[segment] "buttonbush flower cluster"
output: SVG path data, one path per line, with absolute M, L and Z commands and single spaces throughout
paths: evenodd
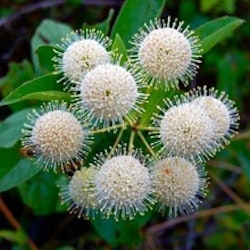
M 27 116 L 28 120 L 23 129 L 22 145 L 31 152 L 36 165 L 44 170 L 64 173 L 67 177 L 67 183 L 59 187 L 59 194 L 63 203 L 67 204 L 69 213 L 76 213 L 79 218 L 94 218 L 98 213 L 104 218 L 112 217 L 117 221 L 121 219 L 133 219 L 138 215 L 143 215 L 151 209 L 173 216 L 190 213 L 196 209 L 207 195 L 208 177 L 204 166 L 205 162 L 226 146 L 237 132 L 239 124 L 239 115 L 234 103 L 225 93 L 205 86 L 195 88 L 185 93 L 168 98 L 168 91 L 185 86 L 196 76 L 201 60 L 201 47 L 198 37 L 183 23 L 168 17 L 167 20 L 155 19 L 144 25 L 131 39 L 131 44 L 126 61 L 122 60 L 125 56 L 110 50 L 113 41 L 100 32 L 94 29 L 75 31 L 65 37 L 55 50 L 54 65 L 55 73 L 62 73 L 57 84 L 63 84 L 72 97 L 71 104 L 57 100 L 43 104 L 39 110 L 35 110 Z M 159 106 L 156 96 L 162 91 L 166 96 Z M 102 148 L 103 134 L 109 144 L 108 148 Z

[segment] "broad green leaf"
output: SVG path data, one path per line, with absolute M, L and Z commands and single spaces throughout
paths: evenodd
M 24 182 L 31 178 L 35 175 L 40 171 L 40 169 L 34 166 L 31 160 L 27 159 L 20 159 L 20 161 L 8 172 L 4 176 L 1 180 L 0 178 L 0 192 L 2 192 L 18 186 Z
M 0 180 L 16 165 L 20 158 L 20 145 L 18 142 L 14 147 L 5 149 L 6 148 L 0 148 L 0 163 L 1 161 L 0 168 Z
M 60 204 L 59 194 L 59 190 L 56 184 L 58 180 L 61 176 L 57 174 L 50 172 L 40 171 L 35 177 L 27 181 L 18 187 L 22 198 L 23 202 L 30 207 L 31 207 L 36 215 L 47 215 L 57 211 Z
M 53 72 L 54 70 L 54 64 L 52 60 L 52 58 L 56 56 L 56 53 L 54 51 L 55 47 L 54 46 L 46 45 L 42 45 L 37 48 L 36 52 L 38 56 L 39 62 L 42 69 L 46 72 Z
M 130 46 L 129 42 L 132 38 L 132 37 L 139 29 L 141 27 L 150 20 L 160 16 L 164 7 L 166 0 L 143 1 L 139 0 L 126 0 L 122 7 L 114 24 L 111 33 L 111 37 L 114 38 L 118 32 L 119 36 L 120 35 L 126 46 L 128 49 Z
M 0 238 L 2 238 L 12 242 L 15 242 L 22 245 L 26 243 L 27 241 L 27 236 L 24 231 L 20 230 L 15 231 L 11 230 L 0 230 Z
M 143 113 L 141 117 L 140 124 L 143 126 L 147 126 L 151 120 L 153 114 L 158 112 L 157 106 L 161 106 L 164 104 L 163 99 L 172 97 L 175 93 L 176 94 L 181 92 L 176 90 L 166 91 L 160 88 L 158 89 L 151 87 L 152 88 L 148 89 L 148 93 L 150 94 L 146 103 L 145 101 L 143 108 L 147 111 L 143 112 Z
M 114 14 L 114 10 L 112 9 L 110 9 L 108 15 L 108 16 L 103 22 L 95 24 L 90 26 L 86 24 L 83 25 L 83 29 L 87 27 L 92 28 L 96 28 L 94 29 L 100 30 L 106 35 L 107 35 L 110 29 L 110 23 L 112 19 Z
M 128 220 L 115 221 L 114 218 L 105 219 L 100 215 L 91 221 L 96 230 L 100 235 L 102 237 L 111 245 L 114 246 L 124 245 L 132 247 L 133 246 L 137 245 L 141 242 L 142 238 L 140 232 L 141 227 L 147 223 L 153 213 L 149 212 L 144 216 L 139 216 L 135 217 L 132 221 Z
M 118 54 L 122 55 L 121 62 L 124 62 L 127 58 L 127 51 L 126 47 L 119 34 L 116 34 L 111 50 L 117 52 L 115 53 L 120 53 Z
M 6 76 L 0 79 L 0 87 L 3 88 L 2 92 L 4 95 L 5 96 L 11 91 L 25 81 L 29 80 L 34 77 L 34 72 L 32 66 L 29 61 L 25 60 L 19 63 L 10 63 L 9 66 L 9 70 Z
M 208 0 L 210 1 L 206 0 L 201 0 L 200 3 L 200 8 L 202 12 L 207 12 L 214 8 L 221 0 Z
M 5 99 L 0 102 L 0 106 L 7 105 L 25 100 L 46 100 L 46 101 L 55 99 L 62 100 L 62 99 L 67 101 L 70 100 L 70 95 L 69 93 L 63 92 L 63 88 L 62 84 L 58 84 L 57 81 L 59 79 L 59 75 L 55 74 L 48 74 L 34 79 L 26 82 L 24 83 L 8 95 Z
M 218 18 L 209 22 L 206 23 L 195 30 L 195 34 L 199 36 L 203 51 L 201 52 L 204 54 L 206 53 L 218 43 L 225 39 L 228 36 L 232 33 L 232 31 L 239 27 L 244 21 L 244 20 L 239 18 L 226 16 L 224 17 Z
M 26 121 L 26 117 L 27 113 L 31 111 L 33 109 L 29 108 L 14 113 L 0 123 L 0 147 L 5 148 L 9 148 L 14 146 L 20 138 L 21 136 L 21 128 L 23 127 L 23 123 Z
M 68 34 L 72 31 L 71 27 L 65 24 L 51 20 L 47 19 L 43 21 L 37 29 L 33 37 L 32 38 L 31 42 L 32 60 L 37 74 L 41 74 L 43 70 L 39 67 L 39 63 L 38 58 L 36 52 L 37 48 L 41 45 L 47 44 L 48 45 L 54 45 L 60 43 L 62 37 L 66 36 Z

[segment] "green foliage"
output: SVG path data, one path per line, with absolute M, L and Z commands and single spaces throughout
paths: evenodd
M 114 38 L 117 33 L 120 35 L 125 44 L 128 49 L 130 45 L 129 42 L 133 36 L 143 24 L 148 22 L 149 20 L 160 16 L 166 1 L 164 0 L 147 1 L 133 0 L 127 0 L 122 7 L 116 20 L 113 26 L 111 33 L 111 37 Z
M 244 21 L 241 19 L 233 17 L 223 17 L 209 22 L 196 29 L 196 33 L 201 40 L 202 49 L 204 54 L 207 52 L 218 43 L 223 40 L 230 34 L 232 34 L 232 31 L 241 25 Z
M 21 129 L 26 121 L 26 114 L 38 105 L 41 101 L 60 100 L 71 101 L 70 94 L 64 91 L 64 86 L 58 82 L 62 75 L 55 74 L 52 59 L 55 55 L 54 49 L 64 36 L 73 30 L 69 25 L 45 18 L 37 28 L 31 40 L 31 53 L 32 63 L 27 60 L 17 63 L 10 63 L 8 73 L 0 81 L 1 100 L 0 107 L 9 105 L 12 113 L 0 122 L 0 192 L 7 196 L 15 187 L 21 199 L 20 205 L 29 207 L 34 215 L 41 216 L 50 215 L 66 211 L 66 207 L 62 206 L 58 194 L 58 185 L 65 183 L 65 179 L 60 175 L 40 171 L 29 159 L 24 159 L 20 153 L 20 146 Z M 216 13 L 234 13 L 237 6 L 234 0 L 214 1 L 200 0 L 200 9 L 194 1 L 183 0 L 176 10 L 185 19 L 191 22 L 191 26 L 196 26 L 195 32 L 200 38 L 204 56 L 204 62 L 201 68 L 201 78 L 206 80 L 210 84 L 228 93 L 231 99 L 235 100 L 244 117 L 246 118 L 245 101 L 249 96 L 249 56 L 235 40 L 235 30 L 243 24 L 244 19 L 230 16 L 217 17 Z M 94 27 L 101 30 L 106 34 L 110 34 L 113 39 L 112 50 L 122 55 L 122 62 L 126 61 L 132 35 L 146 22 L 153 18 L 162 16 L 166 0 L 145 1 L 135 0 L 126 0 L 114 21 L 114 10 L 110 10 L 105 20 L 90 26 L 84 23 L 84 15 L 79 27 Z M 116 222 L 113 218 L 103 219 L 98 215 L 91 223 L 97 232 L 111 247 L 134 248 L 144 240 L 142 228 L 148 223 L 155 223 L 154 218 L 150 212 L 144 216 L 138 216 L 132 221 L 122 221 Z M 227 214 L 213 218 L 219 226 L 217 231 L 201 239 L 204 248 L 219 249 L 224 238 L 229 240 L 223 242 L 225 249 L 235 249 L 238 245 L 238 237 L 243 240 L 245 249 L 250 248 L 249 235 L 250 228 L 248 217 L 242 212 L 228 216 Z M 244 178 L 240 175 L 241 182 L 236 184 L 240 187 L 237 192 L 249 200 L 250 194 L 247 190 L 250 182 L 250 167 L 249 144 L 244 140 L 238 140 L 216 157 L 222 161 L 226 161 L 237 166 L 244 174 Z M 147 111 L 140 116 L 140 126 L 149 126 L 152 116 L 163 103 L 162 99 L 183 91 L 167 91 L 160 89 L 149 89 L 150 96 L 148 101 L 142 105 Z M 86 161 L 92 160 L 95 154 L 105 148 L 112 146 L 116 136 L 111 133 L 106 136 L 95 134 L 92 150 Z M 22 231 L 0 230 L 0 238 L 22 246 L 27 242 L 27 235 Z M 65 236 L 64 245 L 53 249 L 78 249 L 73 246 L 69 246 L 73 240 L 68 240 Z M 68 0 L 69 5 L 73 3 L 74 7 L 80 6 L 81 1 L 75 0 Z M 121 141 L 129 143 L 129 134 L 126 130 Z M 4 8 L 0 15 L 4 16 L 13 10 Z M 243 35 L 238 31 L 237 36 L 244 36 L 249 37 L 248 28 Z M 241 130 L 249 130 L 249 125 L 246 121 Z M 227 184 L 227 175 L 222 175 L 223 180 Z M 143 144 L 137 137 L 135 144 Z M 209 206 L 214 206 L 213 200 L 209 200 Z M 183 235 L 184 228 L 177 231 Z M 205 222 L 201 222 L 202 227 L 206 227 Z M 142 146 L 145 151 L 148 149 Z
M 25 100 L 40 100 L 47 101 L 55 99 L 58 100 L 67 100 L 67 102 L 70 98 L 69 94 L 62 91 L 63 87 L 62 85 L 58 84 L 57 85 L 57 80 L 59 80 L 59 76 L 56 74 L 52 73 L 35 78 L 32 80 L 25 82 L 8 95 L 5 99 L 0 102 L 0 106 L 2 106 L 11 104 Z

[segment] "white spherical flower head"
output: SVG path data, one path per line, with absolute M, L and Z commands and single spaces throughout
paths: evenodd
M 87 142 L 84 146 L 87 137 L 86 132 L 83 128 L 82 118 L 78 114 L 77 110 L 66 110 L 66 104 L 59 105 L 57 102 L 56 104 L 49 104 L 48 107 L 43 107 L 41 114 L 35 111 L 33 115 L 30 114 L 31 125 L 26 125 L 26 130 L 24 130 L 24 134 L 26 135 L 23 140 L 23 144 L 32 150 L 36 159 L 36 163 L 46 169 L 52 168 L 56 171 L 57 167 L 61 167 L 62 171 L 67 170 L 67 164 L 77 165 L 81 161 L 84 154 L 84 150 L 87 146 Z
M 206 190 L 207 183 L 205 178 L 206 174 L 203 168 L 199 167 L 185 159 L 178 157 L 170 157 L 164 159 L 157 162 L 154 169 L 152 173 L 152 180 L 155 197 L 159 204 L 159 212 L 165 213 L 166 208 L 169 207 L 169 216 L 174 215 L 175 217 L 179 213 L 184 214 L 192 212 L 195 209 L 197 209 L 198 205 L 201 201 L 200 198 L 206 197 Z
M 104 36 L 103 32 L 93 29 L 89 29 L 85 30 L 82 30 L 71 33 L 61 40 L 62 42 L 55 51 L 58 56 L 53 58 L 55 63 L 54 67 L 57 72 L 63 72 L 63 77 L 59 81 L 63 82 L 67 87 L 71 84 L 80 79 L 84 75 L 92 69 L 98 65 L 110 62 L 110 52 L 107 51 L 107 48 L 112 44 L 109 38 Z
M 93 208 L 94 201 L 93 199 L 93 195 L 95 188 L 93 181 L 96 175 L 97 171 L 96 169 L 92 167 L 86 168 L 84 167 L 74 173 L 68 185 L 62 186 L 61 189 L 60 195 L 62 199 L 62 204 L 66 203 L 70 205 L 68 209 L 71 213 L 77 213 L 79 218 L 83 217 L 87 219 L 95 216 L 96 212 Z
M 142 79 L 143 80 L 152 84 L 158 84 L 163 81 L 167 89 L 171 87 L 177 87 L 180 79 L 186 86 L 189 80 L 194 76 L 197 70 L 199 61 L 200 53 L 198 38 L 193 35 L 193 32 L 188 30 L 188 27 L 183 30 L 182 29 L 183 22 L 177 23 L 177 19 L 171 26 L 171 21 L 169 17 L 166 24 L 164 20 L 158 20 L 152 21 L 136 34 L 132 43 L 134 46 L 131 50 L 132 54 L 131 56 L 133 61 L 141 71 Z
M 96 176 L 95 181 L 97 193 L 96 194 L 96 208 L 101 210 L 102 213 L 107 217 L 113 214 L 117 221 L 120 217 L 125 220 L 126 218 L 133 219 L 136 214 L 143 215 L 148 209 L 153 202 L 150 197 L 151 189 L 151 182 L 148 169 L 137 159 L 133 156 L 127 155 L 119 155 L 106 160 L 100 169 Z
M 239 125 L 239 113 L 233 101 L 229 100 L 228 96 L 223 92 L 219 92 L 213 88 L 208 89 L 205 85 L 203 88 L 198 88 L 193 90 L 186 94 L 186 98 L 195 105 L 197 105 L 201 107 L 205 110 L 212 121 L 214 126 L 214 131 L 215 135 L 214 139 L 216 139 L 219 144 L 224 145 L 228 143 L 233 136 L 237 133 Z
M 80 94 L 78 97 L 84 108 L 90 113 L 92 120 L 96 120 L 96 124 L 102 124 L 103 126 L 107 126 L 114 123 L 118 121 L 121 122 L 123 121 L 123 116 L 127 115 L 131 110 L 140 111 L 136 104 L 137 101 L 140 97 L 135 79 L 131 73 L 127 70 L 119 65 L 111 64 L 105 64 L 98 66 L 89 72 L 85 76 L 80 83 Z
M 159 79 L 165 79 L 170 80 L 175 79 L 182 75 L 188 67 L 191 61 L 192 56 L 191 45 L 187 38 L 179 31 L 173 28 L 166 27 L 153 30 L 145 37 L 140 46 L 138 53 L 138 57 L 143 68 L 151 75 Z
M 72 81 L 77 81 L 81 75 L 86 73 L 98 65 L 110 62 L 110 56 L 106 49 L 100 44 L 96 40 L 84 39 L 84 40 L 76 41 L 69 46 L 63 55 L 62 62 L 62 69 L 65 75 Z
M 215 147 L 213 140 L 214 136 L 214 132 L 213 123 L 204 109 L 196 105 L 189 103 L 185 103 L 187 104 L 183 104 L 169 108 L 164 114 L 160 121 L 160 138 L 163 144 L 163 148 L 169 155 L 178 156 L 186 158 L 193 158 L 197 157 L 200 158 L 212 156 L 216 152 Z
M 192 102 L 194 105 L 198 105 L 202 107 L 207 113 L 209 117 L 210 117 L 214 124 L 214 131 L 218 136 L 222 136 L 227 133 L 230 127 L 230 115 L 228 110 L 226 106 L 219 100 L 211 96 L 201 96 L 203 97 L 199 97 Z

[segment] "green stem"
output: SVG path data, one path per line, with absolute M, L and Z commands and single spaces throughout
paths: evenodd
M 136 127 L 137 130 L 152 131 L 153 132 L 154 131 L 158 131 L 159 129 L 155 127 L 140 126 L 140 125 Z
M 115 141 L 111 150 L 109 154 L 109 158 L 112 157 L 112 156 L 114 153 L 120 141 L 122 136 L 125 129 L 126 128 L 121 128 L 121 129 Z
M 130 136 L 128 148 L 128 154 L 131 154 L 134 146 L 134 142 L 135 134 L 136 133 L 135 130 L 132 130 Z
M 105 128 L 95 130 L 91 130 L 90 133 L 92 135 L 106 132 L 110 132 L 109 131 L 121 128 L 125 129 L 126 128 L 126 124 L 122 124 L 124 123 L 112 126 Z
M 152 156 L 153 156 L 157 161 L 159 157 L 157 155 L 153 150 L 152 148 L 148 143 L 146 139 L 141 132 L 142 131 L 137 131 L 138 135 L 145 146 Z

